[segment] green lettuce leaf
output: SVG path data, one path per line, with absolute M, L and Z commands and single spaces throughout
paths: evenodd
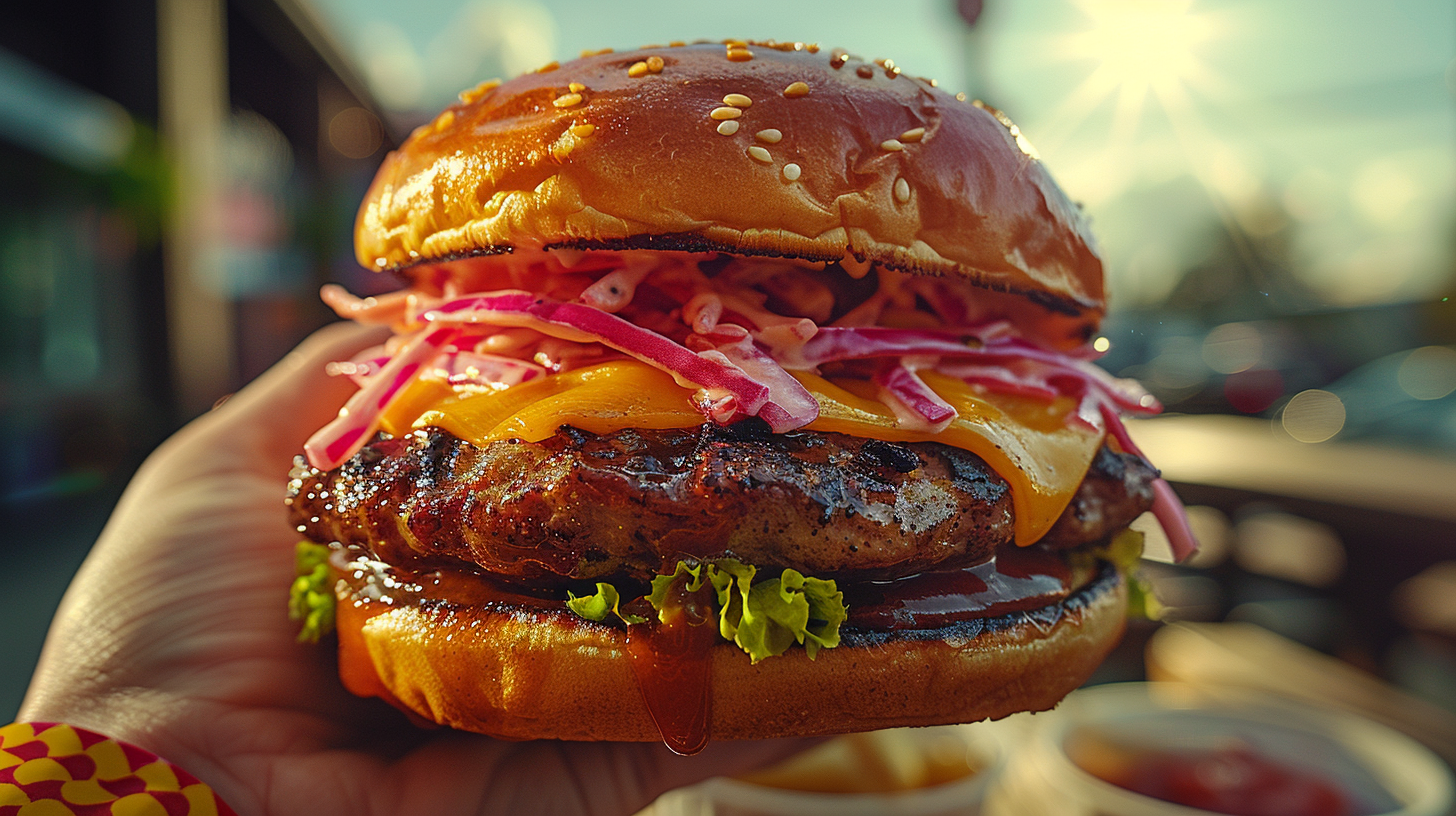
M 1144 547 L 1144 533 L 1126 528 L 1111 539 L 1101 553 L 1101 557 L 1111 562 L 1126 576 L 1128 588 L 1128 614 L 1132 617 L 1155 621 L 1161 618 L 1163 607 L 1155 596 L 1149 583 L 1140 573 L 1139 568 Z
M 756 568 L 726 558 L 710 565 L 710 578 L 717 593 L 720 607 L 720 634 L 740 646 L 754 662 L 782 654 L 795 643 L 802 644 L 812 660 L 821 648 L 831 648 L 839 644 L 839 628 L 848 615 L 842 596 L 833 582 L 805 576 L 793 569 L 785 569 L 778 578 L 753 583 Z
M 1125 572 L 1133 570 L 1140 562 L 1144 548 L 1144 533 L 1128 528 L 1116 534 L 1100 553 L 1102 558 L 1111 562 L 1121 570 Z
M 839 645 L 839 628 L 848 616 L 842 595 L 833 581 L 807 577 L 792 569 L 785 569 L 778 578 L 756 581 L 758 569 L 731 558 L 704 563 L 677 562 L 673 574 L 654 577 L 647 600 L 659 611 L 659 620 L 666 620 L 668 594 L 679 583 L 691 594 L 710 582 L 714 591 L 720 635 L 743 649 L 754 663 L 783 653 L 796 644 L 803 644 L 811 660 L 822 649 Z M 572 595 L 567 605 L 580 616 L 599 621 L 614 612 L 628 623 L 641 623 L 641 618 L 630 619 L 619 612 L 620 595 L 612 585 L 598 583 L 596 595 L 579 598 Z
M 690 593 L 698 591 L 703 585 L 704 579 L 702 575 L 703 565 L 695 563 L 691 565 L 681 560 L 676 565 L 672 574 L 655 576 L 651 583 L 652 591 L 646 598 L 658 612 L 659 621 L 665 623 L 667 610 L 666 599 L 671 588 L 680 582 L 686 582 L 685 590 Z
M 1130 617 L 1145 619 L 1151 621 L 1161 620 L 1164 606 L 1157 599 L 1150 584 L 1139 574 L 1133 573 L 1128 576 L 1128 613 Z
M 328 565 L 329 548 L 309 541 L 301 541 L 296 545 L 295 554 L 296 577 L 290 588 L 289 607 L 289 616 L 291 620 L 303 622 L 298 637 L 299 642 L 316 642 L 324 635 L 333 631 L 335 624 L 336 603 L 331 572 Z
M 1106 544 L 1100 547 L 1074 551 L 1068 556 L 1073 565 L 1091 569 L 1098 560 L 1111 562 L 1125 576 L 1128 589 L 1128 613 L 1130 617 L 1156 621 L 1161 618 L 1163 607 L 1154 594 L 1150 585 L 1138 572 L 1144 547 L 1144 533 L 1128 528 L 1118 533 Z
M 577 596 L 568 591 L 567 607 L 582 618 L 595 621 L 603 621 L 609 614 L 613 614 L 630 625 L 642 623 L 647 619 L 629 613 L 625 614 L 620 611 L 620 594 L 613 585 L 606 583 L 596 583 L 597 592 L 592 595 Z

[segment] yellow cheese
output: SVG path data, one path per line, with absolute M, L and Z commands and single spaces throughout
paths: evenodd
M 1070 501 L 1103 439 L 1103 429 L 1067 421 L 1077 402 L 1067 397 L 1049 404 L 1035 399 L 984 391 L 959 380 L 932 372 L 920 372 L 925 383 L 957 410 L 958 416 L 939 434 L 898 427 L 893 412 L 874 397 L 875 387 L 866 381 L 831 380 L 798 371 L 795 376 L 820 402 L 820 416 L 806 428 L 896 442 L 934 441 L 968 450 L 985 460 L 1011 487 L 1017 543 L 1027 545 L 1039 539 L 1054 523 Z M 620 360 L 543 378 L 502 390 L 460 391 L 426 374 L 408 386 L 383 415 L 381 426 L 394 435 L 433 425 L 476 444 L 512 437 L 533 442 L 548 438 L 565 423 L 599 435 L 628 427 L 657 429 L 698 427 L 705 420 L 693 403 L 693 392 L 676 384 L 670 375 L 635 360 Z

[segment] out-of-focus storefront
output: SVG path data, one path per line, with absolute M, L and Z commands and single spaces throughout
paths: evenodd
M 333 317 L 315 296 L 324 281 L 367 282 L 352 259 L 352 224 L 355 205 L 392 138 L 380 123 L 370 93 L 300 8 L 265 2 L 104 2 L 84 6 L 25 4 L 9 11 L 0 38 L 0 305 L 4 313 L 0 416 L 11 440 L 0 462 L 0 510 L 7 520 L 0 547 L 14 580 L 0 602 L 5 673 L 0 693 L 13 711 L 61 592 L 136 465 L 161 439 L 279 359 L 294 343 Z

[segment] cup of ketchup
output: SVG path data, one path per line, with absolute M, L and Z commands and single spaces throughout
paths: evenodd
M 1095 687 L 1073 693 L 1054 712 L 1030 718 L 1021 743 L 986 796 L 984 816 L 1053 812 L 1070 816 L 1367 816 L 1443 816 L 1454 802 L 1451 773 L 1443 762 L 1414 740 L 1382 725 L 1341 712 L 1322 710 L 1274 697 L 1241 692 L 1211 695 L 1174 684 L 1127 683 Z

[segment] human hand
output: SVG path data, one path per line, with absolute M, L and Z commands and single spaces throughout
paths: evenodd
M 285 521 L 282 499 L 290 463 L 309 434 L 332 418 L 353 387 L 346 379 L 326 377 L 323 367 L 381 339 L 374 330 L 343 324 L 320 331 L 247 388 L 164 443 L 142 466 L 64 598 L 21 712 L 21 720 L 66 722 L 150 749 L 201 778 L 240 814 L 336 814 L 632 813 L 663 791 L 710 775 L 740 772 L 803 747 L 795 741 L 715 744 L 693 758 L 675 757 L 661 745 L 503 741 L 452 731 L 418 731 L 382 702 L 355 698 L 341 687 L 332 649 L 295 643 L 296 626 L 285 615 L 296 537 Z

